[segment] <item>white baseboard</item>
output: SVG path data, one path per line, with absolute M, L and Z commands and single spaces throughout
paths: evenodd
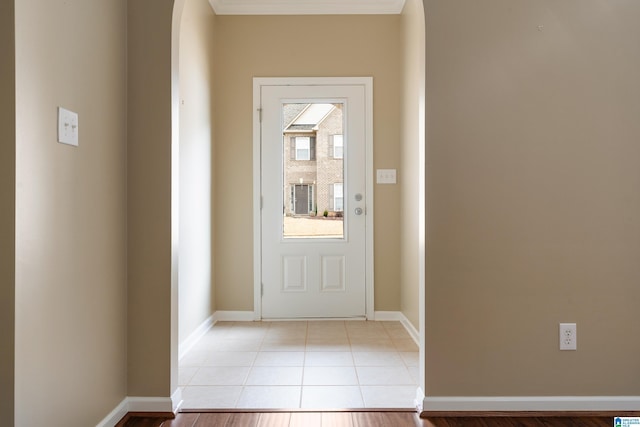
M 248 311 L 216 311 L 216 312 L 203 321 L 183 342 L 179 344 L 179 360 L 183 358 L 191 349 L 211 328 L 218 321 L 254 321 L 255 317 L 254 312 Z
M 101 421 L 95 427 L 112 427 L 116 425 L 129 411 L 128 397 L 121 401 L 119 405 L 114 409 Z
M 95 427 L 114 427 L 128 412 L 147 412 L 170 413 L 177 413 L 182 403 L 181 393 L 181 389 L 177 389 L 172 397 L 127 397 L 101 421 Z
M 503 397 L 424 397 L 422 411 L 427 412 L 459 412 L 470 411 L 491 412 L 496 411 L 500 412 L 507 411 L 519 412 L 524 411 L 542 411 L 546 412 L 561 411 L 640 411 L 640 396 L 545 396 L 515 397 L 505 396 Z
M 183 342 L 179 344 L 178 355 L 180 361 L 189 351 L 209 330 L 215 323 L 214 315 L 210 316 L 201 323 Z
M 253 321 L 257 320 L 254 311 L 216 311 L 213 316 L 214 321 Z
M 374 314 L 375 321 L 400 321 L 416 344 L 419 346 L 419 334 L 417 330 L 413 325 L 406 317 L 402 312 L 396 311 L 376 311 Z
M 202 322 L 183 342 L 179 344 L 178 355 L 180 361 L 218 321 L 254 321 L 254 312 L 246 311 L 217 311 Z
M 418 387 L 416 391 L 416 397 L 414 401 L 415 407 L 418 414 L 422 413 L 423 411 L 423 404 L 425 397 L 424 393 L 421 387 Z
M 180 409 L 181 408 L 183 403 L 182 394 L 182 388 L 178 387 L 171 397 L 172 405 L 172 413 L 177 414 Z
M 402 314 L 403 320 L 402 319 L 401 322 L 414 341 L 418 347 L 420 346 L 420 342 L 419 333 L 418 331 L 408 319 L 403 315 Z

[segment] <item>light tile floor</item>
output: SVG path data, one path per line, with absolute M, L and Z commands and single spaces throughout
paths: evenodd
M 285 321 L 279 322 L 219 322 L 180 360 L 179 381 L 183 394 L 183 409 L 251 408 L 256 409 L 276 408 L 283 409 L 413 408 L 418 381 L 418 347 L 400 322 L 340 321 Z

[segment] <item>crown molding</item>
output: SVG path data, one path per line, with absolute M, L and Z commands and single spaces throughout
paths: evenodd
M 400 14 L 404 6 L 405 0 L 208 0 L 216 14 L 221 15 L 308 15 L 321 14 L 325 15 L 344 14 Z

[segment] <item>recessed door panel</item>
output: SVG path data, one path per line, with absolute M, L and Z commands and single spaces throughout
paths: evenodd
M 307 288 L 307 279 L 306 256 L 283 256 L 282 289 L 285 292 L 304 292 Z
M 322 256 L 321 261 L 322 268 L 321 285 L 321 290 L 324 292 L 346 292 L 345 277 L 345 256 L 341 255 L 333 256 Z

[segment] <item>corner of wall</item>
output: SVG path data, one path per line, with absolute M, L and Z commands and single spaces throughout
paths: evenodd
M 420 134 L 424 129 L 424 117 L 421 117 L 421 105 L 424 101 L 424 17 L 420 0 L 407 0 L 401 16 L 401 47 L 402 55 L 401 78 L 403 85 L 401 89 L 401 108 L 402 114 L 401 137 L 401 168 L 403 178 L 400 182 L 401 219 L 400 224 L 401 244 L 400 269 L 401 310 L 415 328 L 422 329 L 419 324 L 420 314 L 420 288 L 425 285 L 421 273 L 424 260 L 420 255 L 424 240 L 424 212 L 420 207 L 424 200 L 424 136 Z
M 6 425 L 14 425 L 14 419 L 15 311 L 15 187 L 16 181 L 15 88 L 15 33 L 14 0 L 0 2 L 0 55 L 3 59 L 0 63 L 0 91 L 3 95 L 0 99 L 0 166 L 0 413 Z
M 127 211 L 128 233 L 127 239 L 128 289 L 128 395 L 166 396 L 171 388 L 171 364 L 177 361 L 177 340 L 173 341 L 178 332 L 173 330 L 172 317 L 176 313 L 172 307 L 173 287 L 171 199 L 172 191 L 171 171 L 172 167 L 172 36 L 173 0 L 142 0 L 128 3 L 127 18 L 127 43 L 128 53 L 127 78 L 129 90 L 127 96 L 127 193 Z
M 213 283 L 212 251 L 213 179 L 212 157 L 214 136 L 212 122 L 213 109 L 212 88 L 212 52 L 214 40 L 213 12 L 207 0 L 185 0 L 179 30 L 178 72 L 179 80 L 178 106 L 179 110 L 179 153 L 178 157 L 179 217 L 179 339 L 181 347 L 190 335 L 197 329 L 198 325 L 213 314 L 215 301 Z M 174 33 L 178 24 L 174 21 Z

